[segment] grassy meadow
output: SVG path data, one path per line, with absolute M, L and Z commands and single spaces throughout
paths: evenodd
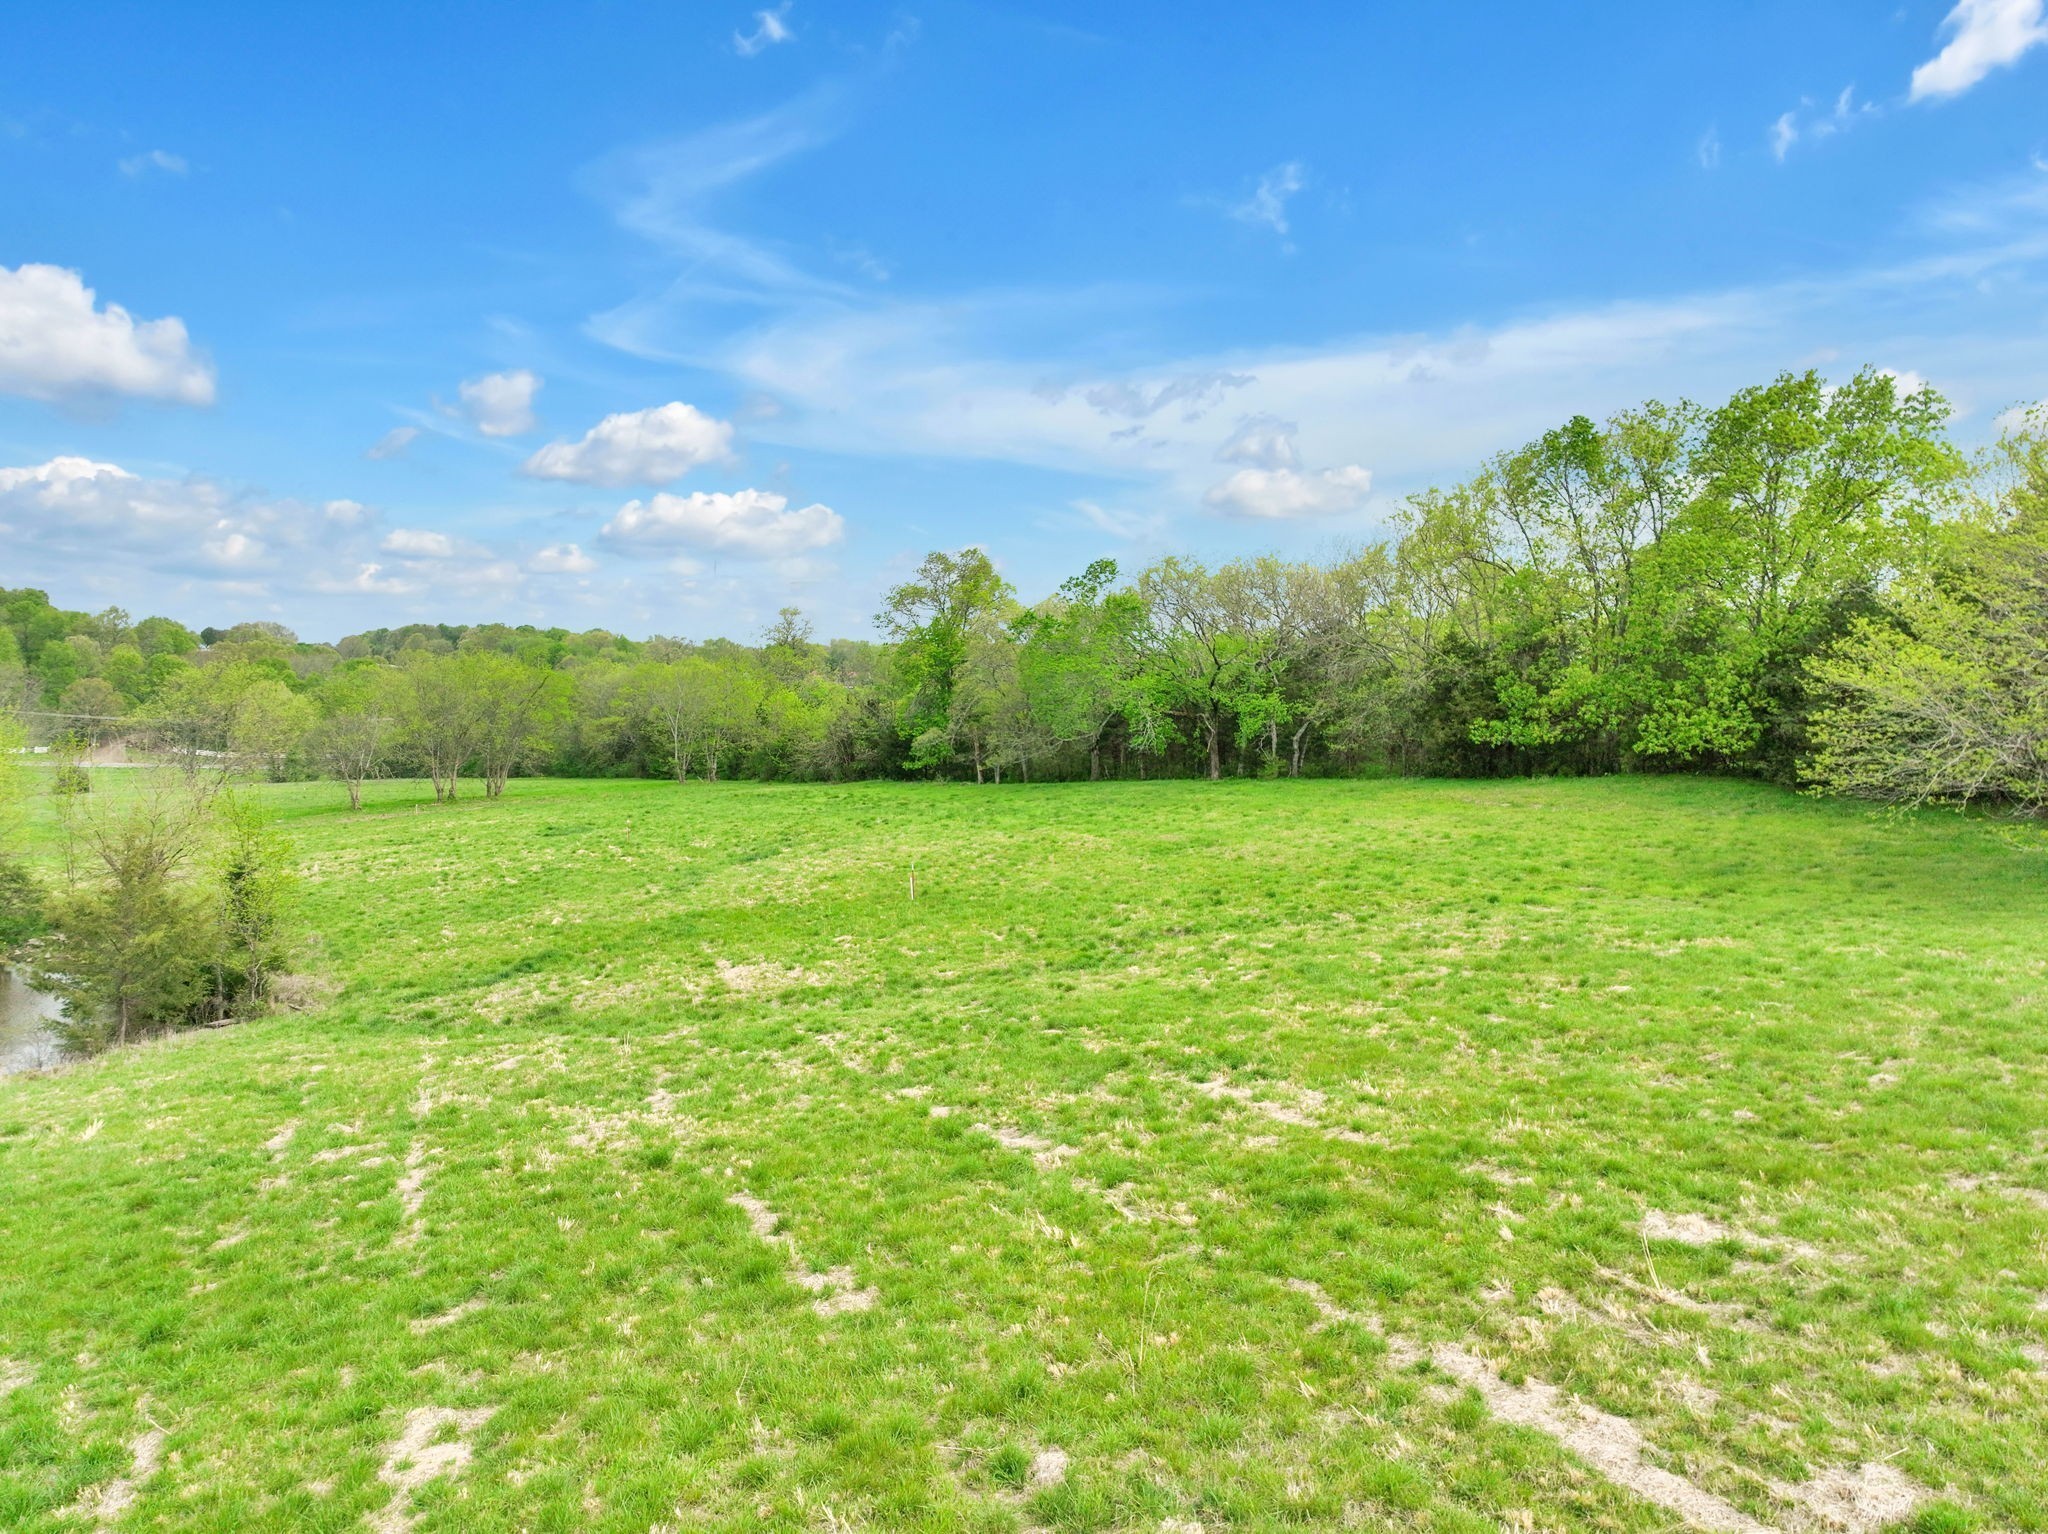
M 1571 1529 L 2048 1529 L 2048 862 L 1955 815 L 1887 819 L 1734 781 L 1625 778 L 1575 781 L 1080 784 L 997 788 L 515 781 L 506 800 L 435 807 L 417 784 L 377 784 L 360 816 L 326 783 L 264 789 L 301 861 L 306 970 L 331 988 L 310 1011 L 145 1045 L 47 1075 L 0 1080 L 0 1528 L 400 1531 Z

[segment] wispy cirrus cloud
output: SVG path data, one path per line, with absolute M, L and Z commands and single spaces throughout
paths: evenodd
M 1847 131 L 1870 118 L 1881 115 L 1882 109 L 1876 103 L 1856 101 L 1855 86 L 1851 84 L 1838 93 L 1830 107 L 1820 108 L 1809 97 L 1776 119 L 1768 130 L 1773 157 L 1782 164 L 1799 141 L 1818 142 Z
M 1273 167 L 1261 175 L 1255 187 L 1245 199 L 1225 206 L 1228 216 L 1241 223 L 1268 229 L 1284 239 L 1290 235 L 1289 203 L 1307 184 L 1305 167 L 1298 161 L 1288 161 Z
M 409 447 L 420 436 L 420 428 L 412 426 L 399 426 L 388 431 L 366 450 L 363 456 L 374 461 L 387 460 L 403 456 Z
M 756 26 L 750 33 L 733 32 L 733 49 L 742 57 L 754 57 L 772 46 L 793 40 L 795 34 L 788 24 L 787 18 L 792 7 L 788 1 L 771 9 L 758 10 L 754 13 Z
M 938 296 L 853 290 L 813 270 L 830 257 L 751 238 L 720 219 L 724 194 L 830 141 L 848 122 L 848 97 L 828 88 L 692 138 L 610 157 L 592 178 L 621 222 L 677 261 L 673 285 L 592 319 L 591 334 L 639 355 L 686 361 L 720 375 L 749 407 L 747 432 L 758 441 L 825 452 L 995 462 L 1093 477 L 1103 488 L 1064 496 L 1065 513 L 1110 536 L 1140 536 L 1200 514 L 1269 521 L 1370 513 L 1412 487 L 1465 471 L 1484 454 L 1553 426 L 1562 410 L 1600 414 L 1651 397 L 1712 397 L 1823 353 L 1896 363 L 1988 398 L 2021 396 L 2012 379 L 2038 376 L 2037 337 L 1972 322 L 1968 311 L 1993 291 L 2039 280 L 2048 250 L 2048 219 L 2017 196 L 1998 228 L 1906 227 L 1924 253 L 1911 261 L 1820 270 L 1807 277 L 1633 301 L 1509 313 L 1441 335 L 1334 337 L 1322 344 L 1160 354 L 1147 366 L 1103 366 L 1094 349 L 1110 315 L 1120 327 L 1165 308 L 1165 291 L 1076 287 L 1033 292 L 988 289 Z M 1843 132 L 1875 112 L 1851 90 L 1791 114 L 1788 144 Z M 701 505 L 675 517 L 661 536 L 708 538 Z M 659 523 L 644 504 L 607 542 L 650 536 Z M 1246 421 L 1282 422 L 1261 447 L 1244 437 Z M 1234 429 L 1212 419 L 1225 400 L 1239 419 Z M 1284 175 L 1273 183 L 1275 208 L 1285 223 Z
M 128 177 L 135 178 L 153 172 L 183 177 L 190 169 L 185 157 L 159 148 L 123 158 L 117 162 L 119 170 Z

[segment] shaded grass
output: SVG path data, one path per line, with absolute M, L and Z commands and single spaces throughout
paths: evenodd
M 1420 1365 L 1396 1365 L 1384 1336 L 1458 1344 L 1637 1423 L 1665 1464 L 1769 1522 L 1785 1512 L 1767 1484 L 1882 1459 L 1944 1496 L 1927 1527 L 2048 1528 L 2048 1144 L 2043 1127 L 2048 892 L 2040 865 L 1953 816 L 1890 821 L 1740 783 L 1614 779 L 1588 782 L 1066 785 L 1009 789 L 518 782 L 507 801 L 422 807 L 417 785 L 379 784 L 359 817 L 320 784 L 266 790 L 300 851 L 314 964 L 342 986 L 327 1011 L 153 1045 L 51 1077 L 0 1082 L 0 1348 L 30 1376 L 0 1402 L 0 1527 L 65 1528 L 58 1511 L 124 1469 L 146 1411 L 170 1439 L 128 1522 L 195 1529 L 358 1527 L 393 1496 L 377 1474 L 408 1410 L 494 1406 L 469 1467 L 414 1494 L 420 1529 L 1057 1528 L 1668 1528 L 1670 1520 Z M 875 1307 L 824 1318 L 799 1276 L 845 1267 Z M 1708 1216 L 1729 1234 L 1703 1247 L 1642 1238 L 1645 1210 Z M 756 1239 L 734 1193 L 764 1201 L 787 1243 Z M 1033 1456 L 1055 1446 L 1071 1457 L 1057 1484 L 1031 1484 Z

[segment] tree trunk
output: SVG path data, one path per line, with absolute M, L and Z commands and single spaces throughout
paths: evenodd
M 1297 730 L 1293 736 L 1290 763 L 1290 777 L 1300 777 L 1305 738 L 1309 729 L 1309 724 L 1305 722 Z
M 1100 781 L 1101 771 L 1101 754 L 1099 744 L 1093 744 L 1090 749 L 1089 755 L 1090 769 L 1090 782 Z
M 981 743 L 978 734 L 973 739 L 973 745 L 974 765 L 977 785 L 983 785 L 985 781 L 982 756 Z
M 1207 744 L 1207 776 L 1210 781 L 1220 781 L 1222 759 L 1220 733 L 1217 721 L 1212 718 L 1204 719 L 1204 726 Z
M 352 778 L 347 781 L 347 786 L 352 810 L 360 811 L 362 804 L 362 779 Z

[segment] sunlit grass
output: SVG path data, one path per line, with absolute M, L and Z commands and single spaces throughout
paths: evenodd
M 339 1530 L 416 1515 L 420 1530 L 1537 1528 L 1668 1529 L 1677 1520 L 1542 1434 L 1514 1427 L 1440 1366 L 1446 1344 L 1635 1424 L 1648 1460 L 1767 1523 L 1796 1518 L 1788 1488 L 1879 1462 L 1919 1485 L 1921 1528 L 2048 1528 L 2048 1094 L 2048 878 L 2042 865 L 1958 817 L 1886 820 L 1740 783 L 1624 779 L 1549 783 L 1122 784 L 989 789 L 518 782 L 505 802 L 423 806 L 418 785 L 380 784 L 360 817 L 326 784 L 266 789 L 303 860 L 309 966 L 341 987 L 328 1010 L 147 1046 L 51 1077 L 0 1081 L 0 1390 L 0 1527 L 78 1528 L 62 1511 L 130 1479 L 129 1527 Z M 415 1428 L 471 1444 L 414 1485 L 386 1457 L 416 1410 Z M 162 1463 L 137 1475 L 134 1445 L 157 1424 Z

